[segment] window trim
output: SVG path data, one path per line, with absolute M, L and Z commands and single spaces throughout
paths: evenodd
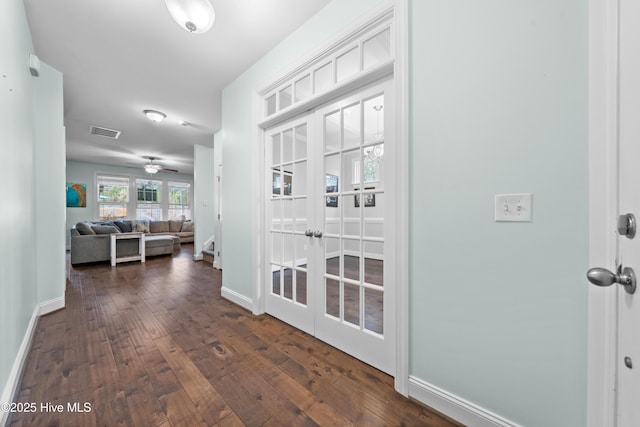
M 138 203 L 137 196 L 137 180 L 149 180 L 158 181 L 162 182 L 160 191 L 162 218 L 163 220 L 168 219 L 169 209 L 168 191 L 169 182 L 174 183 L 184 183 L 189 185 L 189 190 L 188 197 L 190 218 L 185 218 L 188 220 L 193 220 L 193 210 L 194 208 L 193 201 L 194 181 L 164 176 L 158 177 L 159 176 L 150 177 L 142 175 L 114 173 L 99 171 L 94 171 L 94 178 L 93 189 L 95 199 L 93 217 L 94 221 L 101 221 L 110 220 L 100 218 L 100 203 L 98 195 L 98 184 L 100 177 L 105 177 L 124 178 L 128 179 L 128 200 L 126 204 L 127 215 L 123 218 L 117 219 L 132 220 L 136 220 Z

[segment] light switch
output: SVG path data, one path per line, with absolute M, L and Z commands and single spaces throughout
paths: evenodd
M 523 193 L 521 194 L 499 194 L 495 195 L 495 222 L 530 222 L 532 217 L 532 197 L 531 193 Z

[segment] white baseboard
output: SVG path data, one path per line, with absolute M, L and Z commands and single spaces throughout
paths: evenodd
M 503 418 L 495 414 L 426 382 L 418 378 L 411 376 L 409 379 L 409 396 L 417 400 L 451 418 L 466 425 L 477 427 L 520 427 L 519 425 Z
M 251 312 L 253 312 L 253 300 L 245 296 L 227 288 L 222 287 L 221 292 L 221 296 L 226 299 L 242 307 Z
M 42 316 L 64 308 L 65 308 L 65 298 L 66 297 L 62 296 L 45 302 L 39 305 L 38 316 Z
M 203 260 L 203 255 L 201 251 L 199 254 L 197 254 L 193 255 L 193 260 L 195 261 L 199 261 Z
M 4 389 L 0 398 L 0 403 L 9 403 L 13 401 L 21 381 L 22 374 L 27 361 L 33 338 L 35 334 L 38 318 L 43 315 L 56 311 L 65 307 L 65 301 L 64 296 L 41 303 L 35 307 L 31 318 L 15 359 Z M 9 412 L 0 411 L 0 426 L 5 426 L 8 420 Z
M 32 340 L 35 333 L 37 322 L 39 315 L 40 306 L 36 306 L 34 310 L 21 344 L 18 351 L 1 397 L 0 398 L 0 403 L 9 403 L 13 401 L 19 386 L 24 367 L 26 363 L 31 345 Z M 5 426 L 8 420 L 9 413 L 4 411 L 0 411 L 0 426 Z

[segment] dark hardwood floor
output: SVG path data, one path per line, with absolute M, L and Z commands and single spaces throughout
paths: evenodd
M 13 413 L 10 426 L 191 426 L 236 425 L 259 426 L 330 425 L 403 425 L 450 426 L 454 424 L 419 404 L 396 393 L 393 388 L 393 379 L 371 367 L 267 315 L 255 316 L 220 297 L 221 274 L 206 263 L 191 261 L 192 245 L 185 245 L 179 255 L 148 258 L 146 263 L 125 263 L 113 268 L 107 263 L 69 268 L 65 309 L 40 317 L 16 402 L 38 405 L 35 412 Z M 46 411 L 45 404 L 63 405 L 62 412 Z

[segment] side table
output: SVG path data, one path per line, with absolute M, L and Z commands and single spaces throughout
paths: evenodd
M 113 233 L 110 235 L 111 239 L 110 249 L 111 261 L 111 266 L 115 266 L 117 263 L 133 261 L 141 261 L 141 263 L 145 263 L 145 234 L 141 232 L 133 232 L 131 233 Z M 126 239 L 139 239 L 139 247 L 138 254 L 127 256 L 116 257 L 117 242 Z

